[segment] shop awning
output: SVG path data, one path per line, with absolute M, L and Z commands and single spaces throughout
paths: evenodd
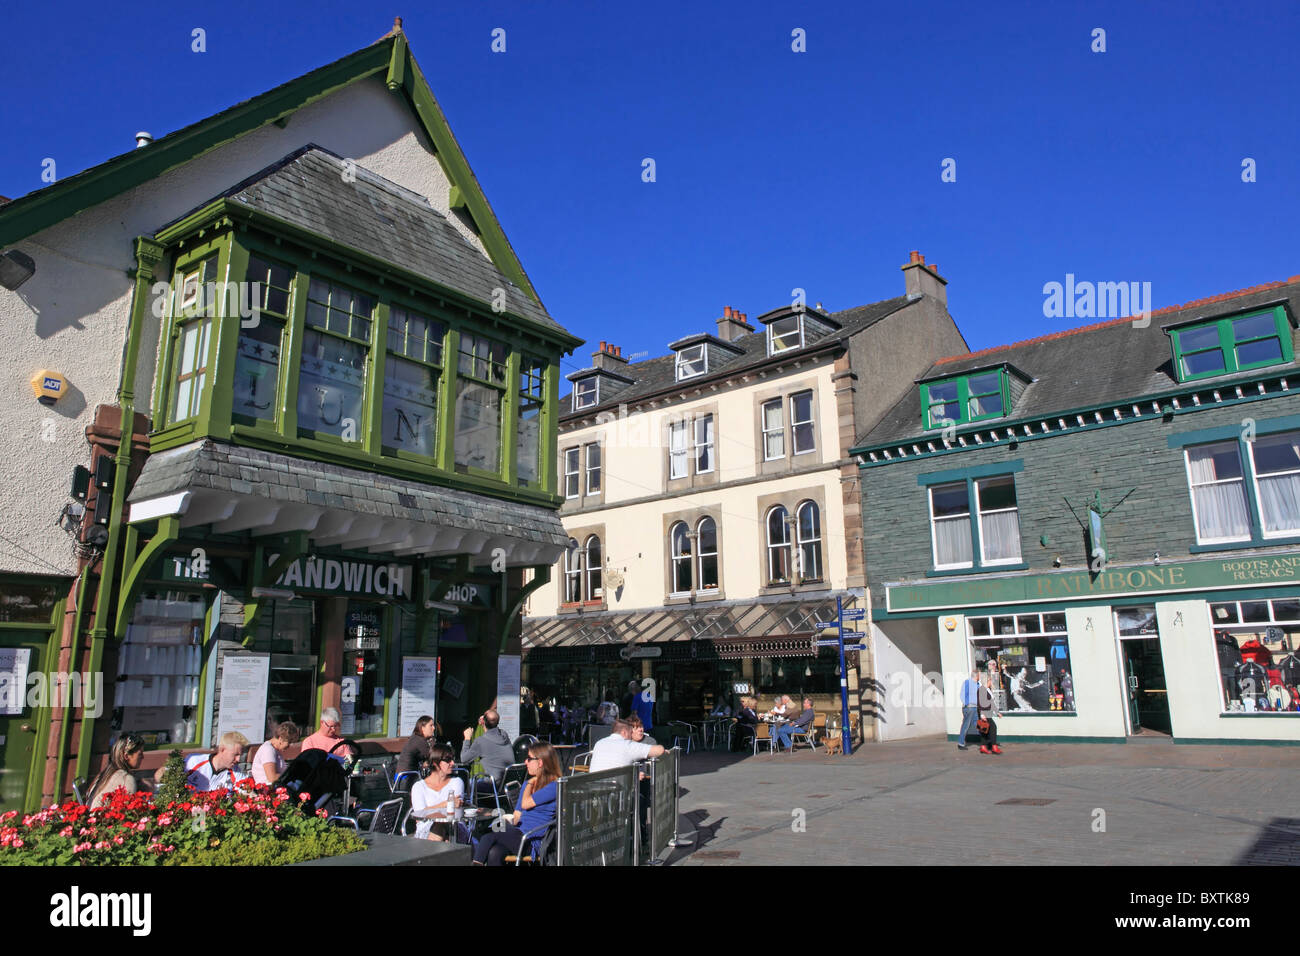
M 496 549 L 503 549 L 507 566 L 550 565 L 563 553 L 569 539 L 553 510 L 349 468 L 208 440 L 204 440 L 150 456 L 128 498 L 131 524 L 177 515 L 182 529 L 210 525 L 214 534 L 245 532 L 257 536 L 305 532 L 313 545 L 397 556 L 436 556 L 470 554 L 474 564 L 490 564 Z
M 857 594 L 846 592 L 822 592 L 815 597 L 789 598 L 764 598 L 746 601 L 711 602 L 678 608 L 660 608 L 623 612 L 586 612 L 539 618 L 524 618 L 522 650 L 569 649 L 607 645 L 646 645 L 703 640 L 710 641 L 720 658 L 775 656 L 810 656 L 816 653 L 812 638 L 822 636 L 815 625 L 836 620 L 836 597 L 842 598 L 846 607 L 856 606 Z

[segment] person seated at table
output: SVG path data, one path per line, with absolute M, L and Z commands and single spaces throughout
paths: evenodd
M 751 750 L 759 718 L 756 708 L 757 702 L 755 698 L 746 696 L 741 699 L 741 708 L 737 714 L 737 719 L 736 731 L 732 747 L 733 751 Z
M 803 710 L 800 716 L 780 726 L 776 732 L 774 746 L 780 747 L 783 742 L 786 750 L 793 750 L 792 734 L 798 731 L 807 732 L 813 725 L 815 718 L 815 713 L 812 699 L 805 697 L 803 701 Z
M 553 746 L 549 742 L 539 741 L 529 747 L 526 763 L 529 778 L 520 794 L 518 807 L 504 831 L 491 831 L 480 840 L 474 852 L 473 862 L 478 865 L 503 866 L 507 855 L 522 853 L 526 855 L 534 845 L 522 846 L 524 834 L 554 823 L 557 803 L 557 781 L 563 776 L 560 760 Z M 540 842 L 542 833 L 533 835 Z
M 657 740 L 652 736 L 648 734 L 644 725 L 639 717 L 633 715 L 625 719 L 631 729 L 631 740 L 634 742 L 647 744 L 653 746 L 657 745 Z
M 507 770 L 514 762 L 514 748 L 510 737 L 499 725 L 500 717 L 496 709 L 488 709 L 477 721 L 484 731 L 477 739 L 473 739 L 474 727 L 466 728 L 460 758 L 461 765 L 468 765 L 476 759 L 480 760 L 484 772 L 500 785 Z
M 237 768 L 245 748 L 249 746 L 249 740 L 239 731 L 230 731 L 220 737 L 216 751 L 211 754 L 193 754 L 185 761 L 186 784 L 201 792 L 225 788 L 233 789 L 246 779 L 238 775 Z
M 319 749 L 328 752 L 341 740 L 341 716 L 338 710 L 329 706 L 321 711 L 320 729 L 303 740 L 300 753 L 312 749 Z
M 121 789 L 130 794 L 136 793 L 143 786 L 134 775 L 143 761 L 145 744 L 143 738 L 133 733 L 123 733 L 113 744 L 108 761 L 87 793 L 87 805 L 93 808 L 104 805 L 114 791 Z M 163 771 L 160 767 L 154 778 L 159 779 Z M 151 785 L 143 783 L 144 790 L 152 790 Z
M 619 767 L 630 766 L 637 761 L 652 757 L 662 756 L 666 749 L 660 745 L 635 742 L 632 738 L 632 725 L 625 719 L 619 719 L 614 723 L 612 733 L 607 737 L 597 741 L 591 752 L 589 772 L 594 773 Z
M 258 748 L 252 762 L 252 777 L 254 782 L 263 785 L 274 785 L 286 768 L 287 763 L 283 755 L 287 748 L 300 739 L 299 728 L 292 722 L 286 721 L 278 724 L 272 736 Z
M 714 709 L 711 713 L 711 716 L 720 717 L 729 717 L 732 713 L 727 696 L 719 695 Z
M 451 748 L 441 745 L 434 745 L 430 750 L 430 771 L 427 777 L 415 783 L 411 790 L 411 814 L 417 821 L 416 838 L 444 841 L 450 838 L 454 823 L 434 821 L 431 817 L 445 815 L 449 799 L 457 806 L 463 805 L 465 790 L 464 779 L 453 774 L 455 758 Z
M 413 732 L 404 745 L 396 760 L 394 768 L 394 775 L 412 772 L 422 774 L 429 764 L 432 746 L 440 734 L 440 728 L 432 716 L 424 715 L 417 719 Z M 404 791 L 410 788 L 410 782 L 408 778 L 402 782 L 400 789 Z

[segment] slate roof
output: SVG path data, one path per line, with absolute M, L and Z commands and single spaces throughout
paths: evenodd
M 1300 275 L 1289 279 L 1154 311 L 1147 328 L 1135 328 L 1131 318 L 1121 318 L 937 361 L 917 381 L 927 380 L 1008 363 L 1033 378 L 1005 418 L 985 420 L 976 425 L 958 427 L 958 432 L 1073 410 L 1118 403 L 1174 391 L 1180 387 L 1173 366 L 1172 343 L 1164 328 L 1233 313 L 1285 300 L 1292 316 L 1300 318 Z M 855 447 L 876 446 L 932 433 L 924 431 L 919 388 L 912 388 L 888 413 L 855 443 Z M 1283 365 L 1195 381 L 1198 388 L 1270 373 Z
M 385 261 L 490 306 L 497 288 L 505 289 L 505 311 L 525 317 L 546 328 L 567 335 L 538 302 L 512 282 L 423 197 L 359 166 L 348 167 L 345 179 L 345 160 L 320 146 L 308 145 L 233 187 L 222 195 L 232 203 L 279 218 L 335 243 Z
M 569 538 L 553 509 L 505 501 L 456 489 L 412 482 L 380 474 L 202 439 L 189 445 L 150 455 L 127 500 L 136 503 L 191 490 L 204 489 L 263 498 L 278 502 L 316 506 L 519 539 L 566 548 Z
M 676 354 L 670 354 L 618 367 L 616 374 L 633 380 L 634 384 L 621 389 L 597 405 L 582 409 L 577 415 L 585 416 L 606 408 L 615 408 L 621 403 L 628 403 L 674 387 L 676 383 Z M 803 348 L 781 353 L 781 360 L 804 354 L 825 346 L 828 342 L 848 338 L 910 304 L 905 295 L 830 314 L 843 327 L 840 331 L 807 343 Z M 752 333 L 745 333 L 726 345 L 741 349 L 741 354 L 711 369 L 708 374 L 694 377 L 680 386 L 694 388 L 768 361 L 766 327 Z M 574 416 L 571 393 L 560 399 L 560 421 Z M 579 373 L 573 373 L 566 377 L 572 379 Z

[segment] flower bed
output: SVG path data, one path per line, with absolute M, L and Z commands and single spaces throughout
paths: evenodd
M 103 806 L 93 809 L 73 801 L 21 816 L 16 810 L 0 815 L 0 865 L 280 865 L 348 853 L 365 848 L 353 831 L 327 826 L 324 811 L 308 814 L 285 790 L 250 784 L 237 790 L 188 791 L 175 800 L 156 799 L 147 794 L 116 791 Z

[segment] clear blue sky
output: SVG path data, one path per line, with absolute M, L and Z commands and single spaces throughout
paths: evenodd
M 682 334 L 712 329 L 725 304 L 755 315 L 789 301 L 794 287 L 835 310 L 901 294 L 908 250 L 920 249 L 949 280 L 949 306 L 973 350 L 1087 323 L 1043 317 L 1043 285 L 1072 273 L 1082 281 L 1151 281 L 1155 308 L 1300 274 L 1296 237 L 1300 190 L 1300 88 L 1287 52 L 1300 33 L 1300 3 L 832 3 L 411 2 L 230 3 L 119 9 L 116 3 L 9 4 L 0 43 L 0 193 L 14 198 L 40 187 L 41 159 L 54 156 L 63 177 L 131 148 L 138 128 L 162 135 L 340 57 L 380 37 L 400 13 L 410 42 L 495 210 L 552 315 L 590 343 L 565 365 L 578 368 L 600 338 L 654 356 Z M 207 30 L 207 53 L 190 52 L 192 28 Z M 1240 165 L 1247 156 L 1257 161 L 1257 182 L 1243 184 Z M 491 30 L 506 29 L 507 52 L 491 53 Z M 941 183 L 941 161 L 956 159 L 957 182 Z M 1106 30 L 1106 53 L 1092 53 L 1092 30 Z M 645 157 L 656 160 L 657 182 L 641 181 Z M 806 31 L 806 54 L 790 49 L 795 28 Z

